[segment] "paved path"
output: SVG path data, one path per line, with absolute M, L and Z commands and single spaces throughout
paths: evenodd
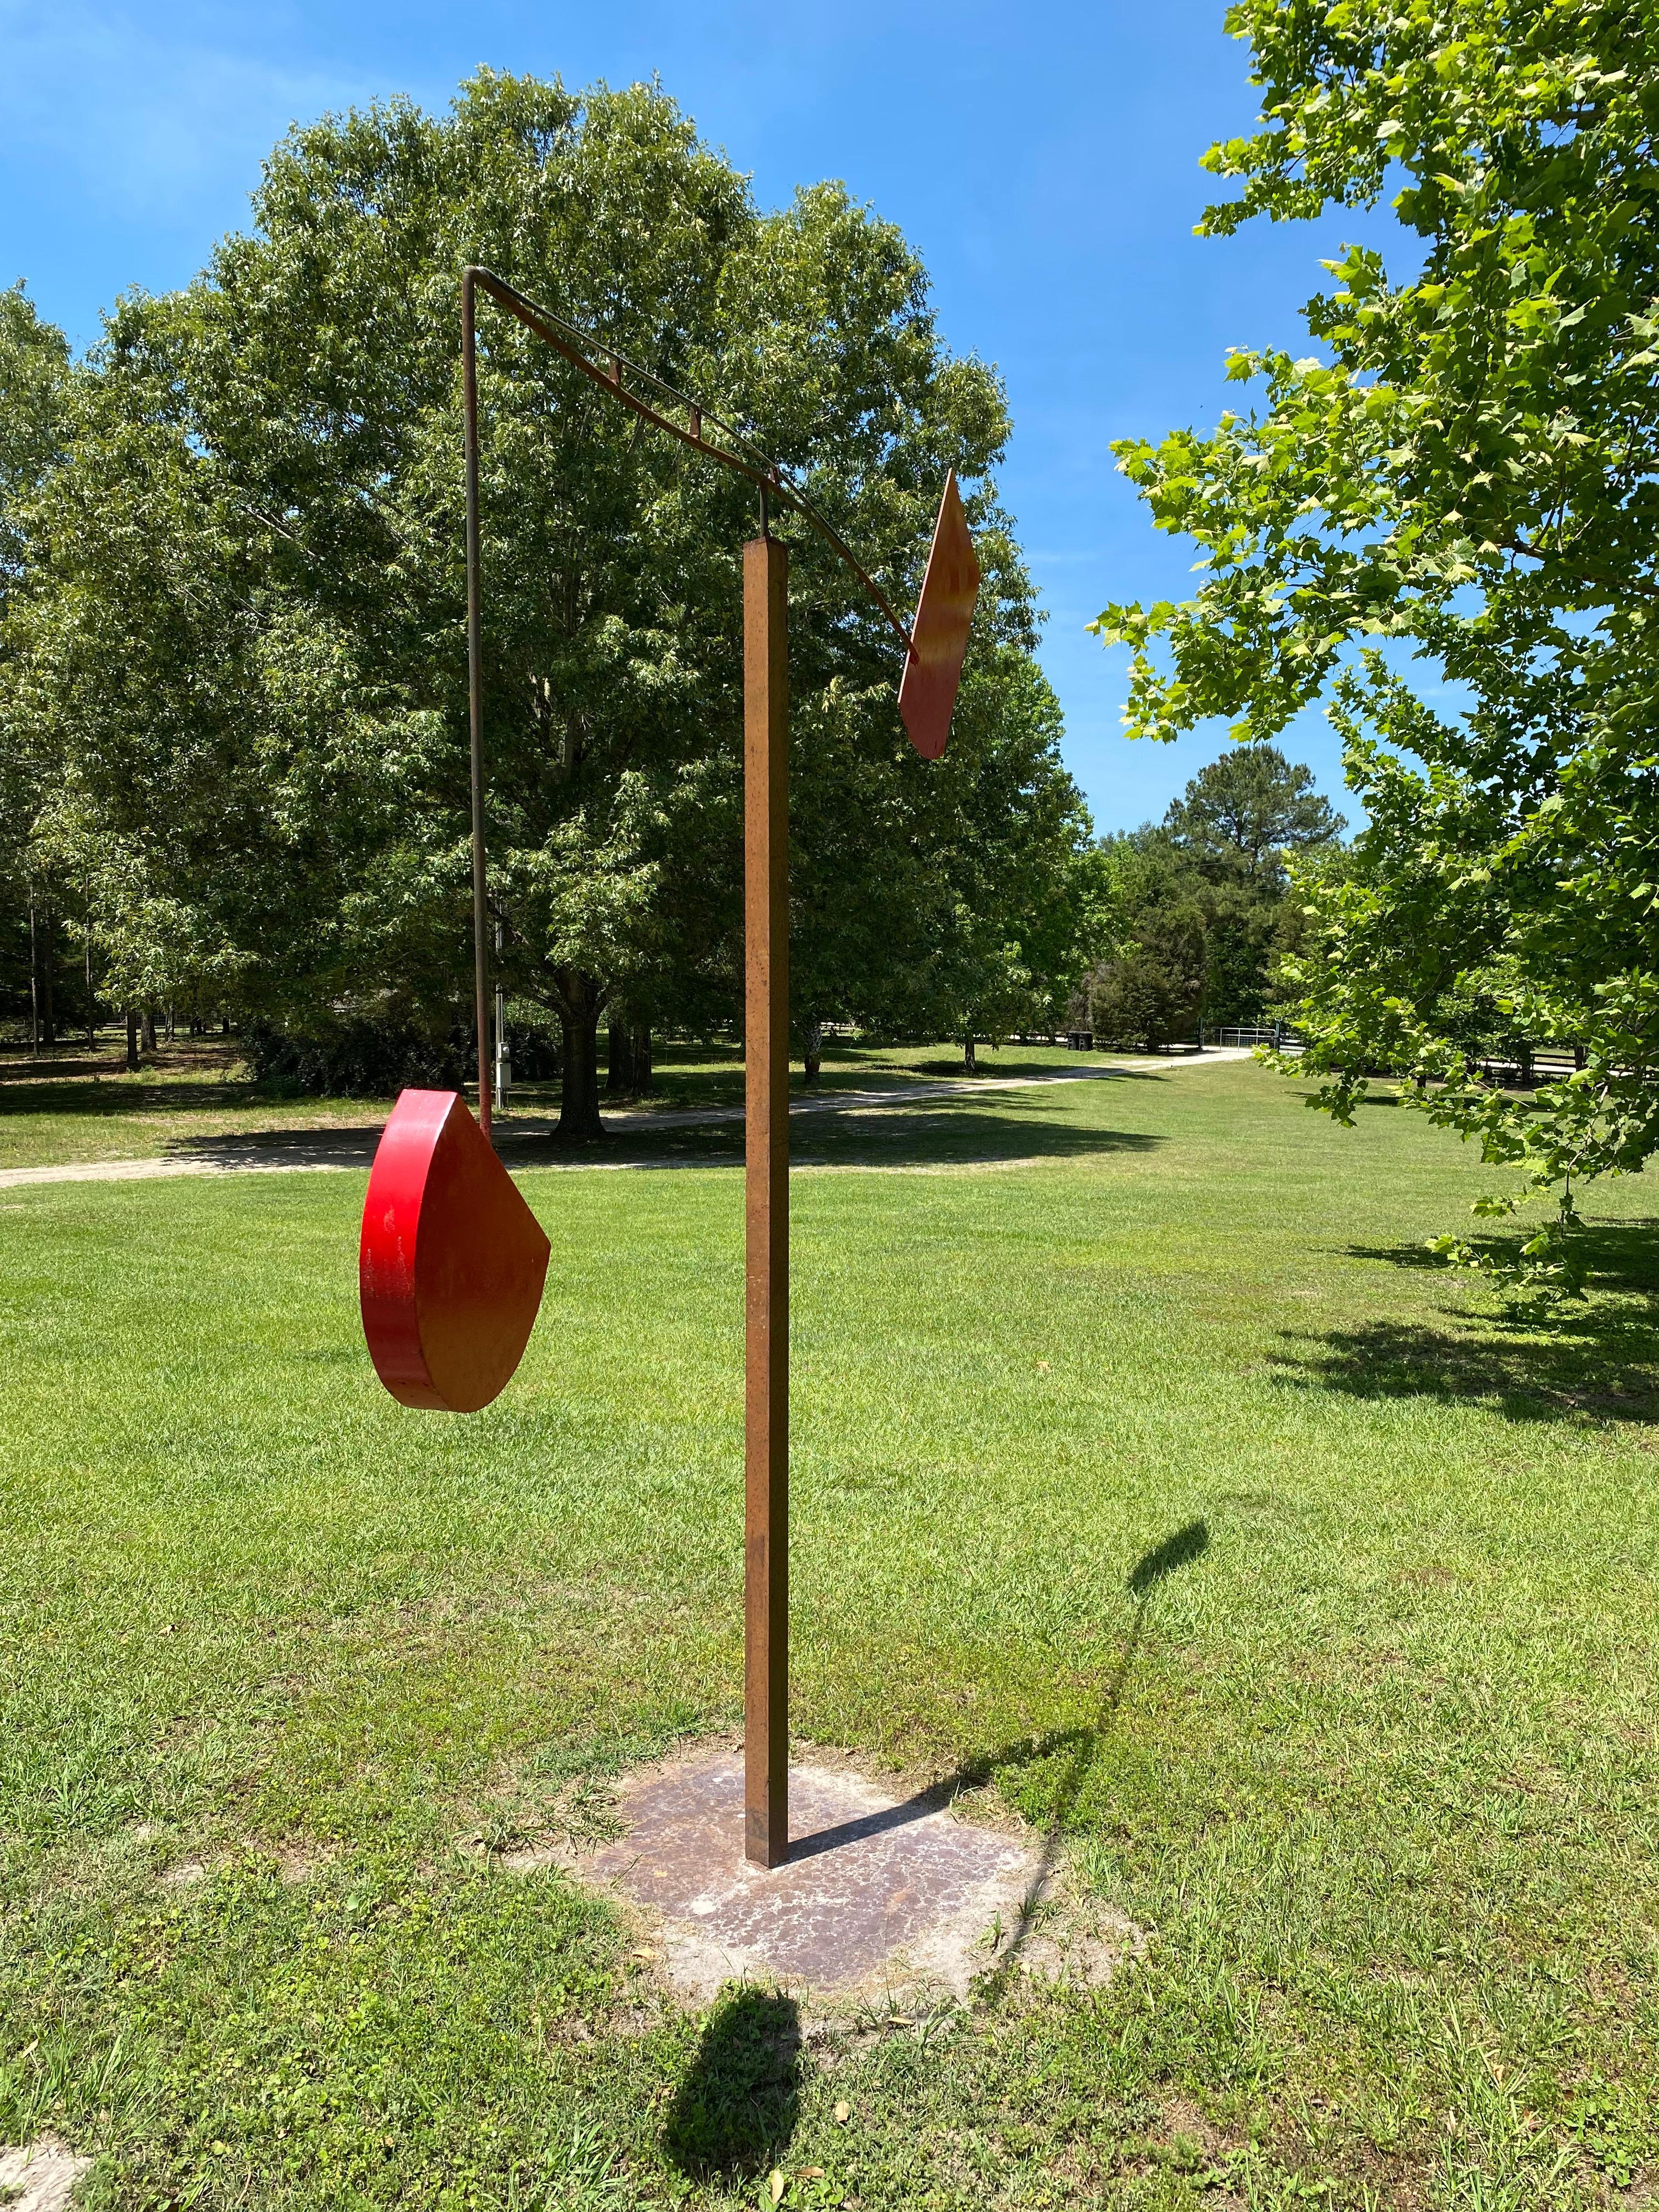
M 204 1139 L 194 1150 L 160 1158 L 95 1161 L 0 1170 L 0 1189 L 63 1182 L 118 1182 L 232 1174 L 352 1170 L 369 1166 L 381 1131 L 375 1127 L 266 1133 Z M 1140 1059 L 1028 1075 L 979 1078 L 878 1090 L 829 1092 L 791 1100 L 791 1118 L 827 1112 L 861 1113 L 1004 1091 L 1121 1077 L 1125 1073 L 1212 1066 L 1252 1058 L 1247 1048 L 1220 1048 L 1153 1061 Z M 605 1126 L 612 1139 L 643 1131 L 741 1123 L 745 1111 L 741 1105 L 612 1114 Z M 554 1121 L 514 1118 L 495 1124 L 504 1152 L 555 1134 Z M 535 1165 L 583 1169 L 641 1164 L 637 1160 L 584 1158 L 535 1162 Z

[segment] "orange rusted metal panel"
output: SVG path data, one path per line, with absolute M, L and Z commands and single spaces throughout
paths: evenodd
M 477 1411 L 499 1395 L 521 1359 L 538 1311 L 550 1249 L 548 1239 L 458 1092 L 405 1090 L 397 1102 L 377 1149 L 365 1201 L 360 1244 L 360 1296 L 365 1334 L 376 1371 L 392 1396 L 410 1407 L 459 1412 Z
M 945 750 L 981 575 L 952 470 L 947 477 L 921 593 L 899 697 L 900 713 L 913 745 L 925 759 L 938 759 Z

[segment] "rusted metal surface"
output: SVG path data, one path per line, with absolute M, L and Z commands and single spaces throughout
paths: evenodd
M 912 743 L 923 758 L 937 759 L 945 750 L 980 583 L 980 570 L 952 470 L 945 484 L 911 635 L 911 646 L 899 692 L 900 713 Z
M 549 1240 L 457 1092 L 405 1090 L 381 1134 L 368 1181 L 360 1237 L 360 1293 L 364 1331 L 376 1371 L 391 1394 L 407 1406 L 457 1412 L 476 1412 L 500 1394 L 519 1364 L 533 1328 L 550 1255 Z
M 798 1838 L 787 1865 L 769 1872 L 745 1860 L 738 1849 L 738 1815 L 745 1781 L 738 1756 L 720 1751 L 630 1778 L 620 1795 L 627 1834 L 575 1863 L 576 1871 L 662 1913 L 672 1976 L 688 1995 L 707 1997 L 732 1975 L 765 1976 L 830 1992 L 910 1977 L 957 1988 L 998 1961 L 994 1927 L 1012 1936 L 1042 1869 L 1039 1853 L 1008 1837 L 958 1822 L 926 1801 L 899 1804 L 854 1776 L 799 1766 L 792 1777 Z
M 789 1850 L 787 1674 L 788 1455 L 788 1115 L 787 547 L 765 535 L 744 546 L 745 1032 L 745 1852 L 764 1868 L 782 1864 Z
M 475 272 L 470 269 L 464 273 L 462 301 L 466 532 L 465 553 L 467 605 L 471 842 L 476 1022 L 477 1030 L 478 1121 L 486 1141 L 491 1136 L 491 1104 L 489 1077 L 487 891 L 483 804 L 481 570 L 478 474 L 479 464 L 477 381 Z

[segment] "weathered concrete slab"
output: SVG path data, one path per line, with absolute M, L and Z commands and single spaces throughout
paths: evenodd
M 0 2200 L 9 2212 L 61 2212 L 69 2206 L 75 2185 L 91 2163 L 90 2159 L 75 2154 L 56 2137 L 47 2136 L 32 2144 L 16 2148 L 0 2146 Z
M 742 1754 L 725 1747 L 629 1778 L 618 1793 L 627 1834 L 575 1863 L 575 1871 L 660 1914 L 670 1977 L 687 1996 L 703 2000 L 730 1978 L 744 1976 L 830 1994 L 927 1985 L 963 1995 L 974 1977 L 993 1967 L 1044 1885 L 1042 1855 L 1022 1840 L 963 1823 L 922 1799 L 897 1802 L 855 1776 L 810 1766 L 791 1768 L 792 1858 L 770 1872 L 744 1860 Z

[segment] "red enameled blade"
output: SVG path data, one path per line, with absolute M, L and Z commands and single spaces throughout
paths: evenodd
M 980 582 L 980 573 L 953 470 L 947 477 L 913 627 L 912 642 L 899 692 L 899 709 L 911 743 L 924 758 L 938 759 L 945 750 Z
M 408 1406 L 459 1412 L 477 1411 L 498 1395 L 520 1362 L 538 1310 L 550 1249 L 545 1235 L 458 1092 L 405 1090 L 400 1096 L 381 1135 L 366 1194 L 360 1246 L 360 1293 L 365 1336 L 378 1375 L 392 1395 Z

